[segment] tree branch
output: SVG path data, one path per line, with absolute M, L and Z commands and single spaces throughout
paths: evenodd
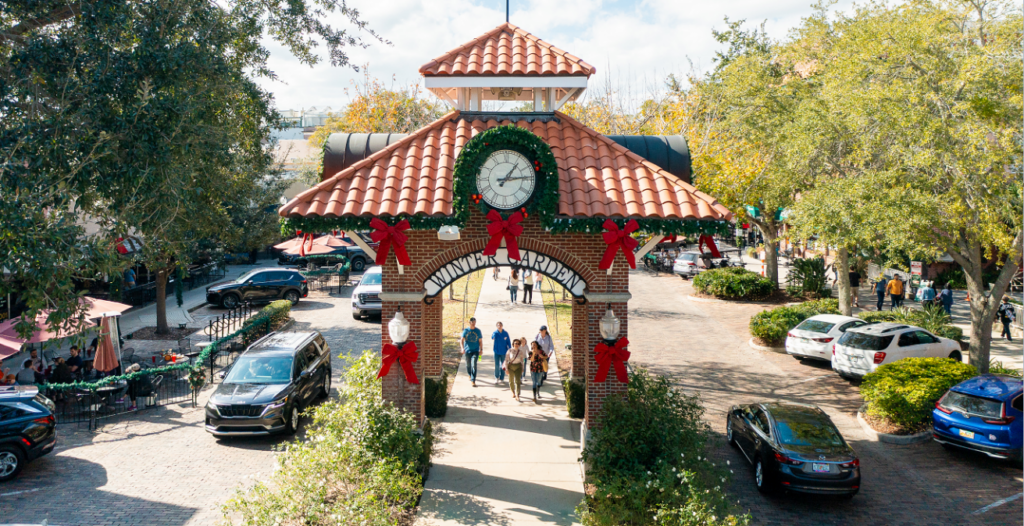
M 46 15 L 21 22 L 10 29 L 0 33 L 0 44 L 11 41 L 21 41 L 24 34 L 39 28 L 58 23 L 81 14 L 81 7 L 80 3 L 76 2 L 55 9 Z

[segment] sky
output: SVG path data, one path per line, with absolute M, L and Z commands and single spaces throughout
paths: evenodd
M 813 11 L 810 0 L 510 0 L 510 22 L 548 42 L 578 56 L 597 68 L 597 74 L 590 78 L 590 86 L 630 87 L 638 92 L 661 89 L 668 74 L 686 75 L 693 67 L 702 72 L 711 69 L 718 44 L 713 38 L 712 29 L 724 30 L 726 18 L 764 24 L 771 38 L 782 38 Z M 489 31 L 505 21 L 505 0 L 347 0 L 348 6 L 359 10 L 362 19 L 392 45 L 372 41 L 368 48 L 348 48 L 352 64 L 369 66 L 370 75 L 400 86 L 423 82 L 418 70 L 422 64 Z M 262 81 L 263 87 L 274 94 L 278 110 L 341 109 L 350 101 L 352 82 L 360 82 L 364 76 L 347 67 L 333 67 L 325 60 L 313 67 L 299 63 L 285 48 L 268 39 L 269 67 L 279 75 L 279 81 Z M 340 16 L 330 20 L 340 27 L 352 27 Z M 836 8 L 848 10 L 852 0 L 839 0 Z

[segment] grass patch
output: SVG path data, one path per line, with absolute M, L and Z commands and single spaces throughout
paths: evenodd
M 454 385 L 453 380 L 458 371 L 461 360 L 461 354 L 459 344 L 459 337 L 463 328 L 467 327 L 469 318 L 474 316 L 486 270 L 482 269 L 455 281 L 448 290 L 442 291 L 440 296 L 444 298 L 442 318 L 442 352 L 443 370 L 448 379 L 448 393 Z
M 566 350 L 565 345 L 572 343 L 572 296 L 564 292 L 564 288 L 552 280 L 545 278 L 542 282 L 540 293 L 543 301 L 549 332 L 552 336 L 555 345 L 557 362 L 562 378 L 567 378 L 571 370 L 572 362 L 571 350 Z

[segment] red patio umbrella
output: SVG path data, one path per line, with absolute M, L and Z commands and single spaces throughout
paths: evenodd
M 54 332 L 49 329 L 47 319 L 51 311 L 45 310 L 39 312 L 35 320 L 35 324 L 38 329 L 27 339 L 21 338 L 14 327 L 21 321 L 20 317 L 14 318 L 0 322 L 0 346 L 5 347 L 16 345 L 20 349 L 21 344 L 46 342 L 50 340 L 69 337 L 92 327 L 90 323 L 84 322 L 79 326 Z M 102 317 L 106 313 L 121 313 L 132 307 L 126 304 L 89 297 L 82 297 L 80 301 L 86 306 L 85 320 Z
M 119 363 L 119 355 L 118 343 L 116 337 L 116 321 L 114 317 L 105 317 L 101 319 L 100 328 L 100 335 L 95 358 L 93 365 L 94 369 L 101 372 L 108 372 L 115 369 Z
M 307 245 L 304 255 L 319 255 L 334 253 L 337 248 L 321 244 L 314 244 L 311 246 Z M 296 247 L 283 251 L 287 254 L 292 255 L 303 255 L 301 252 L 301 247 L 297 246 Z
M 275 249 L 283 250 L 287 250 L 292 248 L 296 248 L 300 245 L 302 241 L 302 237 L 300 236 L 274 245 Z

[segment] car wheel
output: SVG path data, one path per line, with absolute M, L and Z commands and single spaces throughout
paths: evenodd
M 221 307 L 228 309 L 232 309 L 238 306 L 240 302 L 239 296 L 235 294 L 227 294 L 222 298 L 221 303 Z
M 299 292 L 294 290 L 290 290 L 285 293 L 284 298 L 289 301 L 293 305 L 298 304 L 300 297 Z
M 331 370 L 327 369 L 324 374 L 324 378 L 322 382 L 321 390 L 320 394 L 322 398 L 328 398 L 330 394 L 331 382 Z
M 962 362 L 962 356 L 961 352 L 957 351 L 953 351 L 949 356 L 949 359 L 954 360 L 958 362 Z
M 352 316 L 354 320 L 360 320 L 363 318 L 357 313 L 353 313 Z
M 286 432 L 289 434 L 295 434 L 299 426 L 299 411 L 293 406 L 292 406 L 286 418 Z
M 352 262 L 352 270 L 359 272 L 364 270 L 365 266 L 365 260 L 361 258 L 355 258 Z
M 13 479 L 21 470 L 25 462 L 24 456 L 20 449 L 12 445 L 0 445 L 0 481 L 7 481 Z
M 727 419 L 727 424 L 726 437 L 729 445 L 735 447 L 736 443 L 733 432 L 733 429 L 731 421 L 732 419 L 730 415 Z
M 843 494 L 839 497 L 843 500 L 852 500 L 857 493 L 856 490 L 855 492 L 846 494 Z
M 761 459 L 756 457 L 755 462 L 755 483 L 759 492 L 765 494 L 769 494 L 773 492 L 773 487 L 766 469 Z

